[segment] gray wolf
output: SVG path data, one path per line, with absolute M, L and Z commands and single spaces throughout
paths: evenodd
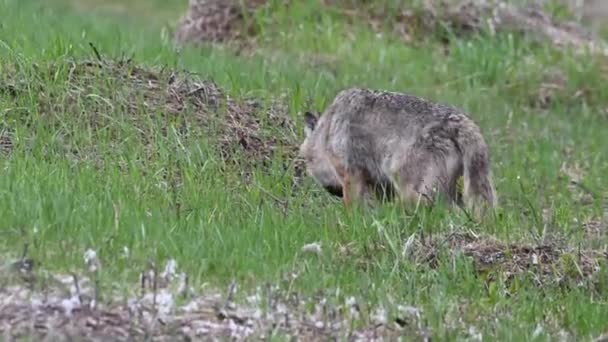
M 389 199 L 396 194 L 403 202 L 430 205 L 440 198 L 447 200 L 450 205 L 465 206 L 479 215 L 496 206 L 496 193 L 493 182 L 488 147 L 479 128 L 463 111 L 451 106 L 430 101 L 414 95 L 385 91 L 357 88 L 352 88 L 340 91 L 333 101 L 320 116 L 308 112 L 304 113 L 305 137 L 299 148 L 299 153 L 305 162 L 307 173 L 329 192 L 342 198 L 348 208 L 355 201 L 369 198 L 372 191 Z M 457 181 L 462 175 L 464 186 L 463 195 L 458 192 Z

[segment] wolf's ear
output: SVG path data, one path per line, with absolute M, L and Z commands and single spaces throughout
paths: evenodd
M 306 136 L 309 136 L 314 130 L 318 121 L 318 118 L 312 113 L 307 111 L 304 115 L 305 126 L 304 128 Z

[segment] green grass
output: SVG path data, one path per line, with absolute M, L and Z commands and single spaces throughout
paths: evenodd
M 240 57 L 228 49 L 186 48 L 176 54 L 169 36 L 163 35 L 165 22 L 172 22 L 185 4 L 136 1 L 126 7 L 132 18 L 112 11 L 87 13 L 84 7 L 58 1 L 0 0 L 0 82 L 24 82 L 17 98 L 0 91 L 0 127 L 14 132 L 15 151 L 0 160 L 0 251 L 3 255 L 18 256 L 24 243 L 30 243 L 29 254 L 51 271 L 81 269 L 83 252 L 88 248 L 96 249 L 103 264 L 103 283 L 134 281 L 149 259 L 162 263 L 174 257 L 196 284 L 226 285 L 233 278 L 247 288 L 267 282 L 284 284 L 293 272 L 299 275 L 290 286 L 309 294 L 326 289 L 360 297 L 372 303 L 403 303 L 421 308 L 426 325 L 439 340 L 466 338 L 470 326 L 498 340 L 530 340 L 537 327 L 544 327 L 537 340 L 547 340 L 563 330 L 578 340 L 602 334 L 608 321 L 607 282 L 586 280 L 581 287 L 537 286 L 531 276 L 519 276 L 517 286 L 499 280 L 489 286 L 466 258 L 441 258 L 437 269 L 400 256 L 403 241 L 414 234 L 437 237 L 457 227 L 515 242 L 532 242 L 544 232 L 539 217 L 544 209 L 550 209 L 554 221 L 549 230 L 564 237 L 568 246 L 601 249 L 608 243 L 606 233 L 597 240 L 583 234 L 581 224 L 594 217 L 601 217 L 608 187 L 606 146 L 608 79 L 600 61 L 588 56 L 577 56 L 509 34 L 453 39 L 445 56 L 440 42 L 432 38 L 409 46 L 387 33 L 380 37 L 365 24 L 348 25 L 341 14 L 323 13 L 315 4 L 302 2 L 286 11 L 276 10 L 261 14 L 260 21 L 274 23 L 261 33 L 259 49 L 253 57 Z M 407 214 L 391 204 L 366 212 L 347 214 L 341 204 L 307 180 L 305 190 L 292 195 L 290 178 L 278 165 L 267 172 L 257 169 L 250 183 L 243 182 L 235 168 L 225 167 L 210 142 L 198 130 L 187 134 L 159 130 L 169 125 L 145 113 L 138 127 L 121 107 L 108 105 L 125 96 L 102 77 L 94 81 L 93 95 L 77 103 L 61 102 L 68 97 L 67 71 L 52 67 L 69 59 L 92 58 L 91 41 L 106 58 L 127 54 L 140 64 L 190 70 L 215 81 L 236 98 L 252 95 L 266 100 L 286 92 L 290 115 L 301 129 L 299 113 L 309 109 L 322 110 L 339 90 L 353 85 L 409 92 L 462 107 L 479 123 L 489 142 L 502 215 L 481 226 L 472 224 L 461 214 L 438 211 Z M 599 195 L 592 204 L 581 204 L 559 172 L 563 163 L 579 163 L 584 171 L 583 183 Z M 548 67 L 560 69 L 568 81 L 546 110 L 533 105 Z M 320 256 L 300 255 L 302 245 L 319 241 L 324 251 Z M 47 106 L 39 105 L 40 91 L 51 99 Z M 89 121 L 92 111 L 100 115 L 98 127 Z M 87 5 L 99 3 L 102 9 L 115 1 L 88 1 Z M 285 212 L 274 197 L 290 202 Z M 144 128 L 150 141 L 144 142 L 137 129 Z

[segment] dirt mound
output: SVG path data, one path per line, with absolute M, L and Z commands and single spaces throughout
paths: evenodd
M 290 161 L 297 149 L 295 129 L 285 106 L 278 99 L 265 104 L 259 99 L 233 99 L 211 80 L 203 80 L 193 74 L 162 68 L 148 68 L 137 65 L 130 60 L 101 60 L 71 61 L 36 68 L 34 78 L 6 67 L 0 77 L 11 87 L 14 101 L 33 96 L 44 125 L 61 135 L 67 151 L 71 150 L 70 133 L 63 130 L 65 122 L 104 136 L 116 136 L 117 141 L 125 128 L 116 122 L 123 120 L 135 129 L 143 145 L 152 145 L 155 134 L 169 135 L 172 128 L 176 129 L 183 139 L 208 139 L 216 145 L 225 160 L 247 166 L 264 166 L 280 149 Z M 47 75 L 56 75 L 58 87 L 49 87 L 47 83 L 38 82 Z M 9 135 L 1 133 L 2 146 L 10 144 Z M 26 120 L 32 114 L 25 112 L 15 117 L 19 120 Z
M 231 0 L 190 0 L 187 12 L 179 21 L 175 34 L 175 39 L 179 44 L 188 43 L 196 43 L 209 42 L 214 43 L 238 40 L 254 34 L 254 25 L 245 22 L 246 16 L 250 15 L 254 9 L 267 2 L 263 0 L 251 0 L 245 1 L 243 6 L 239 1 Z
M 478 273 L 500 273 L 508 279 L 512 278 L 516 275 L 530 272 L 537 275 L 539 281 L 546 281 L 579 280 L 588 278 L 595 274 L 600 268 L 599 261 L 608 257 L 599 252 L 574 250 L 553 244 L 534 245 L 502 242 L 491 237 L 482 237 L 469 232 L 457 232 L 441 238 L 435 238 L 431 241 L 418 240 L 413 243 L 416 259 L 436 267 L 443 252 L 447 251 L 451 257 L 461 254 L 471 258 Z
M 13 145 L 12 133 L 6 131 L 0 130 L 0 155 L 3 154 L 8 154 L 12 151 Z
M 467 34 L 487 29 L 492 33 L 501 31 L 522 33 L 539 40 L 548 41 L 558 47 L 572 47 L 578 52 L 588 51 L 608 55 L 608 45 L 596 39 L 578 22 L 561 22 L 553 18 L 539 5 L 516 6 L 507 1 L 492 0 L 426 1 L 424 6 L 396 5 L 383 2 L 332 0 L 324 0 L 321 4 L 337 9 L 354 22 L 368 22 L 375 31 L 392 30 L 407 41 L 426 36 L 439 30 L 447 29 L 456 34 Z M 179 23 L 175 38 L 178 43 L 222 42 L 241 39 L 255 34 L 254 23 L 246 20 L 256 9 L 268 2 L 264 0 L 247 0 L 242 7 L 239 1 L 215 0 L 191 0 L 188 11 Z M 290 5 L 288 0 L 284 6 Z
M 605 42 L 598 40 L 579 22 L 572 21 L 568 22 L 557 20 L 550 15 L 538 4 L 533 3 L 523 6 L 515 5 L 508 1 L 490 0 L 461 0 L 459 1 L 425 1 L 425 6 L 416 8 L 402 6 L 397 11 L 384 9 L 373 11 L 361 11 L 356 8 L 347 9 L 346 13 L 364 20 L 368 20 L 374 28 L 379 29 L 383 27 L 391 29 L 408 41 L 440 30 L 448 30 L 458 35 L 466 35 L 486 29 L 492 34 L 499 32 L 517 32 L 541 41 L 547 41 L 560 48 L 569 47 L 578 52 L 588 51 L 608 56 L 608 46 Z M 343 1 L 328 1 L 339 5 Z
M 382 307 L 367 307 L 368 311 L 354 297 L 343 300 L 322 296 L 306 297 L 293 292 L 287 293 L 274 286 L 269 286 L 241 294 L 234 282 L 226 291 L 206 290 L 198 294 L 188 284 L 186 275 L 178 272 L 175 260 L 169 260 L 161 273 L 152 267 L 141 275 L 141 287 L 134 285 L 129 296 L 122 293 L 107 293 L 95 283 L 96 273 L 89 268 L 87 275 L 53 274 L 33 270 L 30 263 L 20 260 L 4 267 L 0 273 L 0 333 L 8 340 L 26 337 L 38 339 L 66 340 L 115 341 L 150 340 L 156 341 L 225 339 L 236 340 L 266 339 L 271 336 L 310 340 L 344 340 L 395 339 L 399 336 L 421 337 L 427 335 L 418 309 L 410 306 L 398 306 L 395 314 L 388 315 Z M 95 256 L 95 252 L 87 252 L 89 256 Z

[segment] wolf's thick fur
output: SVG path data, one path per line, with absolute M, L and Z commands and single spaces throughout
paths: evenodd
M 370 188 L 397 193 L 404 201 L 431 204 L 440 194 L 452 204 L 461 204 L 457 187 L 458 177 L 464 176 L 464 204 L 478 214 L 487 208 L 496 206 L 496 194 L 492 179 L 488 148 L 479 128 L 466 114 L 454 107 L 429 101 L 413 95 L 357 88 L 351 88 L 340 92 L 320 118 L 308 112 L 304 115 L 306 136 L 300 147 L 300 154 L 305 159 L 308 173 L 330 192 L 343 198 L 346 205 L 357 199 L 367 196 Z

